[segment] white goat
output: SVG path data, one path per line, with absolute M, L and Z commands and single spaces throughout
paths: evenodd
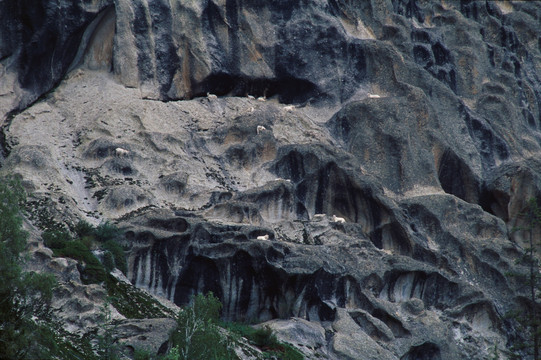
M 208 91 L 207 93 L 207 97 L 209 100 L 212 99 L 217 99 L 217 95 L 209 93 Z
M 338 223 L 344 223 L 347 221 L 342 217 L 338 217 L 335 215 L 332 216 L 332 221 Z
M 371 98 L 379 98 L 382 96 L 375 94 L 370 94 L 369 92 L 368 97 Z
M 260 134 L 260 132 L 267 130 L 264 126 L 260 125 L 258 125 L 257 128 L 256 132 L 258 133 L 256 134 Z
M 290 112 L 294 110 L 295 108 L 295 106 L 293 105 L 287 105 L 289 106 L 285 106 L 283 109 L 288 112 Z
M 326 216 L 326 214 L 314 214 L 313 218 L 311 219 L 314 220 L 321 220 L 325 218 Z
M 129 153 L 129 151 L 125 149 L 118 147 L 115 150 L 115 155 L 120 157 L 125 156 L 127 156 Z
M 257 240 L 269 240 L 269 235 L 267 234 L 265 235 L 257 236 Z
M 257 100 L 263 102 L 264 102 L 266 101 L 266 97 L 264 96 L 260 97 L 258 97 Z
M 249 94 L 247 94 L 247 98 L 253 100 L 255 99 L 255 97 Z

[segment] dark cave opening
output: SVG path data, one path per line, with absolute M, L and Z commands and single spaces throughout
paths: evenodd
M 206 96 L 207 92 L 221 96 L 237 96 L 241 97 L 249 95 L 256 97 L 267 97 L 265 98 L 277 97 L 280 103 L 289 104 L 304 104 L 312 98 L 319 94 L 317 87 L 314 83 L 306 80 L 288 76 L 271 79 L 263 78 L 250 78 L 242 76 L 225 73 L 215 73 L 210 75 L 200 83 L 194 87 L 194 97 Z
M 399 359 L 402 360 L 440 360 L 442 359 L 441 355 L 441 351 L 439 347 L 435 344 L 430 342 L 426 342 L 422 344 L 417 346 L 412 346 L 408 352 Z
M 479 193 L 478 195 L 479 184 L 473 173 L 462 159 L 457 156 L 452 150 L 446 150 L 443 154 L 440 159 L 438 171 L 438 176 L 442 189 L 447 193 L 455 196 L 469 203 L 477 203 L 478 201 Z
M 479 200 L 479 204 L 483 209 L 485 211 L 493 215 L 498 217 L 507 223 L 509 220 L 508 205 L 510 200 L 510 196 L 506 193 L 501 191 L 483 188 L 480 194 Z

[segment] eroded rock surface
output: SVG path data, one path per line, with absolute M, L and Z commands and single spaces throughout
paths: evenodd
M 509 231 L 525 223 L 519 216 L 530 198 L 541 195 L 540 133 L 541 119 L 541 2 L 337 1 L 288 2 L 212 1 L 122 1 L 44 5 L 28 15 L 20 5 L 9 9 L 14 15 L 0 25 L 2 81 L 2 173 L 21 174 L 25 187 L 33 193 L 31 219 L 38 228 L 48 219 L 71 223 L 83 218 L 94 223 L 111 218 L 125 229 L 126 244 L 130 246 L 128 279 L 135 285 L 182 305 L 196 292 L 213 291 L 222 300 L 224 319 L 266 322 L 308 357 L 324 356 L 333 359 L 486 359 L 497 347 L 505 359 L 507 349 L 522 336 L 504 316 L 520 296 L 516 281 L 506 276 L 523 250 L 524 233 Z M 36 242 L 47 267 L 64 271 L 65 281 L 76 280 L 73 264 L 54 258 Z M 50 26 L 51 18 L 71 8 L 61 25 Z M 29 47 L 28 38 L 44 47 Z M 31 107 L 27 106 L 59 83 Z M 12 30 L 18 37 L 2 36 Z

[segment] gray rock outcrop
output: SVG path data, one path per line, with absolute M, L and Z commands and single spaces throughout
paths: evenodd
M 266 322 L 282 338 L 300 348 L 307 358 L 352 359 L 487 359 L 496 348 L 505 359 L 509 348 L 523 336 L 504 315 L 523 297 L 515 280 L 506 276 L 524 250 L 524 232 L 510 231 L 525 224 L 521 216 L 530 198 L 541 196 L 541 27 L 541 2 L 459 2 L 383 0 L 352 2 L 337 0 L 256 2 L 246 0 L 207 1 L 105 1 L 45 3 L 29 12 L 23 4 L 4 5 L 0 15 L 0 107 L 3 120 L 1 173 L 21 174 L 24 186 L 33 194 L 32 222 L 39 227 L 49 220 L 71 223 L 83 218 L 94 223 L 110 218 L 125 229 L 125 240 L 130 249 L 128 279 L 138 287 L 184 306 L 194 293 L 213 291 L 224 304 L 223 317 L 228 320 Z M 38 245 L 49 268 L 70 269 L 74 264 L 53 258 Z M 66 270 L 64 282 L 76 279 L 76 271 Z M 335 214 L 346 222 L 332 221 Z

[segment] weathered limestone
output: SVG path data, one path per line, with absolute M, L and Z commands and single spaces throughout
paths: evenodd
M 39 227 L 41 213 L 68 223 L 84 218 L 94 223 L 110 218 L 126 229 L 126 243 L 130 245 L 128 278 L 139 287 L 183 305 L 193 293 L 212 290 L 223 301 L 225 319 L 268 322 L 284 337 L 289 327 L 296 329 L 290 340 L 309 357 L 368 359 L 484 359 L 496 346 L 504 352 L 516 334 L 502 315 L 516 303 L 517 284 L 506 276 L 523 249 L 525 233 L 509 231 L 525 223 L 519 217 L 531 197 L 541 196 L 540 134 L 541 120 L 541 9 L 538 2 L 342 1 L 281 2 L 231 1 L 105 1 L 45 2 L 30 11 L 22 4 L 1 4 L 0 16 L 0 63 L 1 173 L 20 174 L 36 208 L 30 218 Z M 93 322 L 101 290 L 85 293 L 72 261 L 56 259 L 40 244 L 38 231 L 32 235 L 32 249 L 49 270 L 62 275 L 72 330 Z M 333 215 L 346 221 L 333 223 Z M 69 290 L 79 295 L 69 300 Z M 161 339 L 151 340 L 154 349 Z

